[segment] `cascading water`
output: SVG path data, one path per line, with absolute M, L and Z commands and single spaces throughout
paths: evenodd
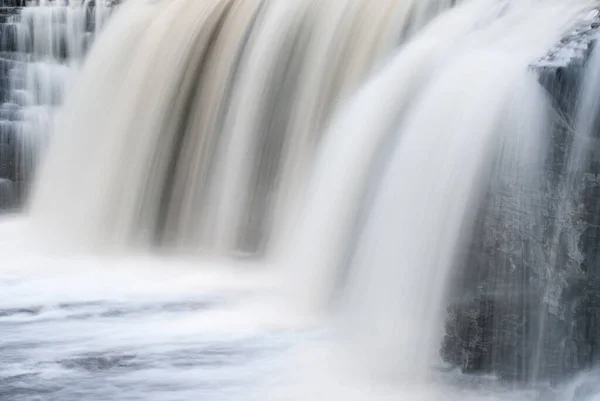
M 1 44 L 3 75 L 0 111 L 0 179 L 5 180 L 6 192 L 12 201 L 0 202 L 0 208 L 13 207 L 22 202 L 31 183 L 40 153 L 47 143 L 57 108 L 61 105 L 76 72 L 79 68 L 96 32 L 101 28 L 107 18 L 110 8 L 102 0 L 93 5 L 85 2 L 51 1 L 43 0 L 14 12 L 1 24 L 2 40 Z
M 580 23 L 598 27 L 595 1 L 529 0 L 127 0 L 118 6 L 75 77 L 93 30 L 102 27 L 111 7 L 108 3 L 44 3 L 23 9 L 10 21 L 22 31 L 19 43 L 32 51 L 31 68 L 15 68 L 9 82 L 17 83 L 25 70 L 29 89 L 10 87 L 11 102 L 22 98 L 22 112 L 36 147 L 49 142 L 24 222 L 3 220 L 0 233 L 11 256 L 0 277 L 0 326 L 8 328 L 0 348 L 13 350 L 5 362 L 0 356 L 0 397 L 18 400 L 41 394 L 64 399 L 245 399 L 266 376 L 279 378 L 258 392 L 258 399 L 354 399 L 549 398 L 541 379 L 563 380 L 574 353 L 588 356 L 581 368 L 593 367 L 600 330 L 596 329 L 597 260 L 595 218 L 596 155 L 598 51 L 589 57 L 581 95 L 570 116 L 557 105 L 565 98 L 550 91 L 534 65 Z M 491 380 L 482 386 L 489 395 L 474 389 L 468 375 L 439 372 L 443 362 L 467 372 L 489 373 L 533 385 L 537 394 L 507 390 Z M 557 401 L 586 390 L 591 398 L 600 393 L 582 376 L 556 392 Z M 301 354 L 277 356 L 293 342 Z M 60 247 L 70 257 L 46 255 Z M 42 239 L 35 248 L 21 239 Z M 63 92 L 67 99 L 54 119 Z
M 262 250 L 269 236 L 272 208 L 285 208 L 273 198 L 287 199 L 290 186 L 309 159 L 318 137 L 311 139 L 331 110 L 390 48 L 404 25 L 414 31 L 434 14 L 426 2 L 390 2 L 388 13 L 382 13 L 380 4 L 355 0 L 337 3 L 299 0 L 288 2 L 273 1 L 203 2 L 195 5 L 187 27 L 177 7 L 192 7 L 186 4 L 132 2 L 123 6 L 119 17 L 112 21 L 110 32 L 102 36 L 79 82 L 82 89 L 72 95 L 57 129 L 59 137 L 54 141 L 32 207 L 33 214 L 58 221 L 61 226 L 67 215 L 76 238 L 94 243 L 151 245 L 156 243 L 220 253 Z M 362 42 L 365 49 L 356 53 L 340 48 L 339 62 L 330 64 L 330 46 Z M 133 35 L 143 42 L 128 41 L 114 50 L 115 37 Z M 226 74 L 212 66 L 225 61 Z M 164 60 L 162 69 L 147 59 Z M 150 75 L 161 77 L 149 86 Z M 432 2 L 440 11 L 444 3 Z M 155 38 L 148 34 L 166 30 Z M 331 15 L 340 20 L 331 26 Z M 84 101 L 91 96 L 96 100 L 94 104 Z M 133 74 L 142 78 L 135 80 L 127 78 Z M 72 138 L 72 132 L 87 132 Z M 418 17 L 409 19 L 409 13 L 417 13 Z
M 438 52 L 440 65 L 434 65 L 434 77 L 405 111 L 401 102 L 393 102 L 401 127 L 397 136 L 387 141 L 391 129 L 366 130 L 370 116 L 361 116 L 352 109 L 340 119 L 354 124 L 339 133 L 357 129 L 357 143 L 328 149 L 323 155 L 324 172 L 317 170 L 314 198 L 310 198 L 303 228 L 288 252 L 299 270 L 293 283 L 305 282 L 301 292 L 313 292 L 316 287 L 319 297 L 331 297 L 331 287 L 323 292 L 317 288 L 332 282 L 339 288 L 339 278 L 346 274 L 348 281 L 342 285 L 340 305 L 347 321 L 343 331 L 355 341 L 354 353 L 367 352 L 365 364 L 409 379 L 429 371 L 430 360 L 424 351 L 436 348 L 444 319 L 438 308 L 442 307 L 449 273 L 460 262 L 456 258 L 464 241 L 469 241 L 469 229 L 478 205 L 477 191 L 483 196 L 484 188 L 477 182 L 492 165 L 489 160 L 495 158 L 487 141 L 500 140 L 520 144 L 500 147 L 500 157 L 510 159 L 511 168 L 521 165 L 527 174 L 496 171 L 496 175 L 521 185 L 534 185 L 538 180 L 525 176 L 539 173 L 531 149 L 543 149 L 544 122 L 551 118 L 542 111 L 550 108 L 533 73 L 526 76 L 529 63 L 543 55 L 548 47 L 560 38 L 560 33 L 543 26 L 543 20 L 552 20 L 551 27 L 567 24 L 584 10 L 558 4 L 542 7 L 536 3 L 536 18 L 529 17 L 534 11 L 526 5 L 510 5 L 494 20 L 464 33 L 453 41 L 453 52 Z M 338 202 L 324 203 L 324 197 L 344 196 L 347 207 L 353 207 L 352 192 L 340 189 L 341 184 L 355 187 L 365 180 L 358 174 L 348 174 L 359 157 L 367 157 L 375 153 L 363 151 L 389 145 L 398 147 L 385 173 L 364 213 L 364 222 L 356 222 L 356 213 L 341 209 Z M 413 43 L 416 49 L 424 49 L 420 42 L 432 43 L 436 30 L 425 30 Z M 458 15 L 468 14 L 481 19 L 481 10 L 476 3 L 453 11 Z M 522 107 L 529 111 L 509 125 L 505 115 L 513 115 Z M 377 110 L 376 121 L 390 121 L 388 110 Z M 398 64 L 412 53 L 409 46 L 397 56 Z M 464 74 L 477 84 L 466 87 L 458 78 Z M 349 165 L 330 168 L 329 160 L 343 160 Z M 392 86 L 392 68 L 388 72 L 383 72 L 378 80 L 388 75 L 387 87 Z M 366 104 L 372 95 L 366 89 L 359 97 Z M 522 362 L 530 372 L 535 364 L 530 360 Z M 404 78 L 407 70 L 398 68 L 394 74 Z M 380 164 L 387 154 L 382 148 L 377 159 Z M 512 98 L 507 94 L 518 90 L 523 92 Z M 526 44 L 520 40 L 526 32 L 529 40 Z M 350 271 L 344 274 L 339 268 L 340 264 Z M 320 235 L 313 234 L 317 226 L 321 227 Z M 453 19 L 451 13 L 438 20 Z M 371 88 L 383 84 L 374 80 Z M 459 99 L 452 108 L 450 99 Z M 331 174 L 326 182 L 321 174 Z M 506 29 L 510 25 L 512 32 L 507 36 Z M 490 92 L 496 95 L 485 101 Z M 505 127 L 497 128 L 504 119 Z

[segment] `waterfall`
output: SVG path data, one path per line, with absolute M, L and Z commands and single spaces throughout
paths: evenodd
M 600 332 L 596 286 L 600 283 L 598 241 L 598 95 L 600 51 L 589 49 L 575 101 L 551 92 L 534 66 L 580 25 L 600 25 L 585 18 L 599 6 L 592 0 L 129 0 L 119 3 L 92 1 L 77 2 L 41 0 L 8 17 L 2 26 L 15 37 L 5 66 L 7 76 L 0 84 L 0 207 L 23 197 L 15 185 L 35 180 L 26 214 L 31 227 L 49 247 L 105 255 L 142 252 L 207 261 L 265 268 L 274 264 L 284 277 L 283 291 L 298 308 L 333 322 L 332 336 L 363 370 L 390 382 L 431 383 L 443 361 L 466 372 L 497 373 L 500 377 L 531 382 L 592 366 L 598 359 Z
M 54 116 L 70 86 L 96 33 L 101 28 L 109 13 L 109 8 L 101 1 L 96 7 L 84 2 L 52 1 L 43 0 L 20 9 L 14 6 L 12 13 L 0 25 L 2 40 L 0 45 L 2 73 L 0 116 L 0 178 L 13 194 L 11 202 L 0 202 L 0 206 L 11 207 L 23 202 L 33 178 L 40 156 L 50 139 Z
M 327 297 L 340 275 L 338 269 L 348 249 L 355 245 L 350 243 L 363 194 L 371 178 L 369 173 L 381 163 L 381 153 L 390 142 L 387 137 L 414 107 L 412 103 L 430 79 L 442 70 L 445 63 L 493 43 L 503 52 L 509 51 L 505 48 L 519 39 L 517 34 L 507 36 L 507 27 L 515 26 L 521 35 L 534 20 L 541 24 L 542 18 L 552 18 L 565 25 L 582 12 L 583 7 L 568 7 L 555 2 L 537 12 L 535 19 L 528 14 L 537 3 L 528 6 L 503 2 L 474 1 L 463 5 L 442 15 L 397 54 L 378 75 L 368 82 L 348 107 L 333 120 L 325 143 L 321 146 L 312 181 L 307 191 L 307 200 L 299 220 L 294 220 L 294 232 L 284 253 L 289 256 L 288 265 L 294 266 L 292 273 L 296 284 L 303 282 L 301 291 L 317 299 Z M 520 48 L 510 49 L 517 56 L 525 58 L 525 66 L 541 54 L 561 36 L 561 32 L 542 29 L 528 33 L 532 38 Z
M 331 123 L 315 164 L 313 176 L 307 190 L 307 199 L 301 209 L 300 220 L 291 217 L 289 240 L 282 245 L 284 263 L 292 267 L 290 273 L 304 304 L 313 303 L 318 308 L 323 306 L 338 278 L 337 267 L 341 262 L 345 251 L 348 232 L 352 230 L 353 220 L 359 206 L 361 195 L 368 180 L 370 164 L 406 107 L 435 68 L 436 59 L 449 51 L 439 38 L 443 35 L 451 42 L 470 30 L 478 19 L 487 14 L 490 5 L 486 2 L 477 2 L 468 6 L 472 13 L 466 13 L 457 9 L 443 15 L 397 54 L 380 73 L 364 86 L 347 107 Z M 310 299 L 303 298 L 306 293 Z
M 277 231 L 295 191 L 300 187 L 319 139 L 320 128 L 332 112 L 391 51 L 437 13 L 452 5 L 450 1 L 382 1 L 346 0 L 339 3 L 321 0 L 302 1 L 189 1 L 155 2 L 134 0 L 122 5 L 93 49 L 75 89 L 56 124 L 55 133 L 32 203 L 32 213 L 49 226 L 69 224 L 61 232 L 87 245 L 117 247 L 126 244 L 144 248 L 152 245 L 218 254 L 237 252 L 261 253 L 266 250 L 273 230 Z
M 558 3 L 507 4 L 495 9 L 484 2 L 471 2 L 441 16 L 396 55 L 383 71 L 366 84 L 353 102 L 334 119 L 315 170 L 306 205 L 285 254 L 292 273 L 292 289 L 317 308 L 336 309 L 343 316 L 342 335 L 351 341 L 353 353 L 361 355 L 366 366 L 409 380 L 427 376 L 443 334 L 444 312 L 449 282 L 454 281 L 471 238 L 480 205 L 493 192 L 509 184 L 518 197 L 501 215 L 509 219 L 514 211 L 537 214 L 544 167 L 542 154 L 548 142 L 544 137 L 553 118 L 549 99 L 527 66 L 539 58 L 564 34 L 553 27 L 573 24 L 587 9 L 583 2 L 579 8 Z M 535 355 L 529 354 L 527 362 L 514 363 L 517 371 L 525 365 L 522 377 L 537 376 Z M 496 223 L 508 234 L 513 227 Z M 528 223 L 522 219 L 512 222 L 523 227 Z M 427 350 L 433 350 L 433 359 L 427 357 Z M 383 107 L 375 100 L 384 96 Z M 467 85 L 460 77 L 470 78 Z M 530 315 L 533 321 L 542 315 Z M 529 41 L 521 42 L 526 33 Z

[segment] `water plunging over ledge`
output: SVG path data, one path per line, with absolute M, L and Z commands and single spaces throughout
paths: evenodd
M 536 400 L 592 400 L 600 394 L 594 383 L 600 333 L 597 275 L 597 131 L 599 53 L 594 49 L 599 9 L 595 1 L 426 0 L 126 0 L 108 19 L 107 3 L 42 2 L 10 16 L 30 64 L 11 67 L 11 86 L 25 72 L 30 86 L 6 91 L 9 100 L 35 98 L 17 106 L 32 132 L 30 167 L 20 168 L 35 179 L 24 213 L 0 221 L 0 295 L 0 351 L 0 396 L 10 399 L 220 399 L 375 399 L 448 400 L 454 398 Z M 102 32 L 87 51 L 89 39 L 101 25 Z M 0 190 L 20 180 L 0 181 Z

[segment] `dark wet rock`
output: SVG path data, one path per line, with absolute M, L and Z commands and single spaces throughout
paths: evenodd
M 18 37 L 17 24 L 10 22 L 6 22 L 0 25 L 0 44 L 3 50 L 7 51 L 14 52 L 18 51 Z
M 21 108 L 18 104 L 10 102 L 5 102 L 0 107 L 0 121 L 17 121 L 22 120 Z
M 12 145 L 15 141 L 15 127 L 11 122 L 7 121 L 0 121 L 0 144 L 7 145 Z
M 0 179 L 7 180 L 13 180 L 15 176 L 15 149 L 14 142 L 10 141 L 10 137 L 6 138 L 6 136 L 1 143 L 0 141 Z M 10 186 L 8 182 L 3 181 L 3 186 L 6 190 Z
M 568 115 L 572 115 L 577 101 L 577 97 L 580 92 L 584 69 L 595 43 L 599 31 L 600 19 L 597 10 L 590 13 L 589 20 L 584 22 L 568 34 L 544 57 L 531 67 L 538 74 L 540 82 L 552 98 L 557 108 Z
M 531 67 L 550 97 L 558 116 L 549 133 L 549 147 L 544 169 L 546 173 L 540 188 L 524 188 L 509 177 L 498 175 L 490 185 L 487 196 L 480 208 L 473 239 L 462 259 L 449 306 L 441 354 L 445 361 L 468 373 L 492 373 L 506 380 L 529 381 L 543 379 L 554 381 L 564 380 L 577 372 L 590 368 L 600 361 L 600 148 L 593 139 L 589 149 L 590 163 L 581 170 L 574 172 L 567 169 L 571 149 L 574 143 L 573 124 L 576 118 L 576 105 L 581 94 L 583 74 L 599 32 L 600 19 L 596 11 L 543 58 Z M 600 138 L 600 121 L 596 121 L 596 139 Z
M 10 209 L 14 207 L 16 202 L 13 184 L 10 180 L 6 179 L 0 178 L 0 208 L 6 209 Z M 1 170 L 1 164 L 0 167 Z

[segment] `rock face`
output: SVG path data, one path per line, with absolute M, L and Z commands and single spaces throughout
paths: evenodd
M 600 206 L 600 121 L 593 121 L 593 134 L 584 145 L 586 162 L 575 153 L 576 146 L 582 146 L 574 130 L 578 100 L 582 97 L 584 71 L 597 37 L 600 20 L 597 12 L 590 15 L 589 20 L 561 41 L 547 56 L 531 68 L 539 75 L 539 81 L 551 97 L 557 117 L 551 126 L 546 160 L 543 167 L 544 175 L 537 185 L 525 185 L 510 174 L 496 174 L 480 211 L 474 238 L 460 266 L 446 321 L 446 331 L 441 350 L 443 359 L 467 372 L 494 373 L 505 379 L 529 381 L 540 379 L 558 380 L 600 361 Z

